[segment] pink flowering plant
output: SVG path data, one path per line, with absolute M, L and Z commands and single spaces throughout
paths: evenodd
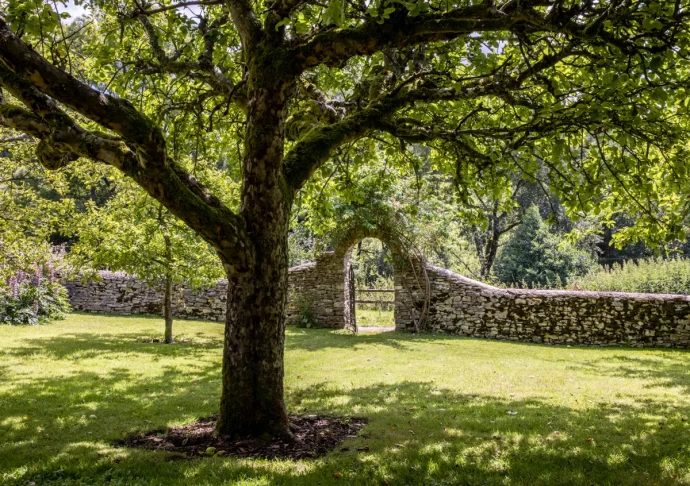
M 63 318 L 65 313 L 70 310 L 66 289 L 58 281 L 53 263 L 35 264 L 28 270 L 15 270 L 4 281 L 0 281 L 0 324 L 19 325 L 38 325 L 49 321 Z

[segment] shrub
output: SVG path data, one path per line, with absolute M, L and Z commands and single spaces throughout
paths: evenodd
M 45 266 L 35 265 L 31 272 L 17 271 L 4 282 L 0 282 L 0 324 L 21 325 L 36 325 L 65 317 L 64 313 L 70 310 L 66 289 L 57 280 L 51 264 Z
M 311 328 L 316 324 L 316 320 L 313 309 L 313 303 L 311 298 L 307 295 L 303 293 L 295 295 L 295 304 L 298 316 L 296 323 L 297 327 L 306 328 Z
M 533 205 L 526 211 L 522 222 L 508 241 L 498 256 L 495 266 L 495 274 L 502 283 L 514 286 L 525 286 L 530 288 L 563 287 L 571 276 L 585 275 L 595 264 L 593 257 L 587 252 L 576 248 L 568 241 L 557 234 L 551 233 L 547 224 L 542 220 L 537 207 Z
M 651 293 L 690 294 L 690 259 L 675 259 L 665 260 L 653 258 L 624 264 L 617 264 L 609 269 L 601 267 L 597 270 L 592 271 L 586 275 L 572 280 L 568 287 L 575 290 L 607 291 L 618 292 Z

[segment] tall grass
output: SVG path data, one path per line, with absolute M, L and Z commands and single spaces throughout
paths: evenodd
M 690 259 L 672 259 L 666 260 L 653 258 L 624 264 L 617 264 L 609 269 L 601 268 L 584 276 L 573 279 L 568 285 L 569 290 L 578 290 L 628 292 L 678 294 L 690 294 Z

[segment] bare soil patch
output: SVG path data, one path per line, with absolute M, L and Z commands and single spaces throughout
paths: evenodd
M 217 415 L 199 419 L 195 422 L 166 430 L 156 430 L 126 437 L 114 444 L 120 447 L 133 447 L 182 453 L 188 457 L 232 456 L 236 457 L 296 459 L 314 458 L 325 455 L 346 439 L 356 437 L 358 432 L 365 426 L 368 420 L 360 417 L 340 417 L 311 415 L 305 416 L 289 416 L 293 432 L 296 440 L 292 441 L 263 437 L 254 437 L 230 440 L 213 435 Z

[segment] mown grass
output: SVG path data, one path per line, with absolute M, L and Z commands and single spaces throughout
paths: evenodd
M 72 485 L 117 484 L 188 485 L 222 484 L 245 485 L 325 485 L 329 484 L 414 485 L 498 484 L 523 485 L 640 485 L 690 484 L 689 397 L 688 353 L 683 351 L 552 347 L 424 335 L 389 333 L 359 335 L 324 330 L 290 329 L 287 336 L 286 369 L 286 398 L 292 413 L 324 413 L 369 416 L 370 422 L 360 435 L 322 459 L 296 462 L 220 458 L 180 460 L 168 453 L 114 448 L 111 443 L 125 434 L 184 423 L 216 411 L 219 396 L 222 325 L 203 322 L 176 322 L 177 332 L 192 342 L 170 345 L 138 342 L 142 339 L 161 336 L 161 319 L 71 315 L 68 320 L 41 327 L 0 327 L 0 484 Z
M 363 327 L 395 327 L 394 310 L 368 309 L 361 305 L 357 305 L 356 312 L 356 317 L 358 326 Z

